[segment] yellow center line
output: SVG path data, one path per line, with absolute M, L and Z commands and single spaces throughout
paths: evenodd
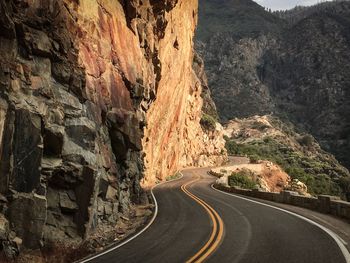
M 193 199 L 203 207 L 207 212 L 213 224 L 212 232 L 209 239 L 203 247 L 192 257 L 185 262 L 187 263 L 198 262 L 202 262 L 208 257 L 212 254 L 219 245 L 223 236 L 223 222 L 221 218 L 215 210 L 208 204 L 187 190 L 186 187 L 191 184 L 199 180 L 199 178 L 191 181 L 181 186 L 182 191 L 184 191 L 189 197 Z M 214 239 L 217 233 L 217 236 L 215 240 Z M 217 220 L 219 224 L 218 227 Z
M 187 195 L 193 199 L 198 203 L 206 210 L 209 215 L 211 220 L 213 223 L 213 229 L 210 237 L 206 244 L 192 257 L 186 263 L 193 262 L 195 258 L 196 258 L 205 251 L 214 239 L 217 229 L 217 224 L 214 216 L 212 212 L 208 209 L 206 205 L 202 203 L 200 199 L 188 192 L 186 188 L 185 187 L 189 184 L 198 181 L 198 179 L 190 182 L 185 185 L 184 184 L 181 188 Z

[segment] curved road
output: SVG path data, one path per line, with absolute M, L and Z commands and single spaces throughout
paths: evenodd
M 304 263 L 345 263 L 346 261 L 340 249 L 334 240 L 326 233 L 316 226 L 297 217 L 281 211 L 213 190 L 211 186 L 215 179 L 210 176 L 206 175 L 206 169 L 183 170 L 184 177 L 179 180 L 160 185 L 153 190 L 158 203 L 159 209 L 158 215 L 152 225 L 138 237 L 125 245 L 107 254 L 89 261 L 98 263 L 127 262 L 216 262 L 272 263 L 277 262 Z

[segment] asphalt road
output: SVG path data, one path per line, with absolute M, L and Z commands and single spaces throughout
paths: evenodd
M 179 180 L 161 185 L 153 190 L 158 203 L 159 212 L 153 224 L 140 236 L 123 246 L 90 262 L 108 263 L 117 262 L 184 262 L 213 262 L 272 263 L 277 262 L 304 263 L 346 263 L 345 259 L 337 244 L 329 235 L 319 228 L 297 217 L 278 210 L 215 191 L 210 187 L 214 179 L 206 174 L 206 169 L 184 170 L 184 177 Z

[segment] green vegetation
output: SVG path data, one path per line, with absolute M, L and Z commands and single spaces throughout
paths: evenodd
M 285 23 L 285 21 L 270 13 L 265 11 L 264 8 L 252 1 L 236 1 L 233 3 L 230 1 L 203 0 L 199 6 L 199 23 L 197 31 L 197 38 L 202 41 L 206 41 L 217 32 L 222 32 L 229 33 L 229 35 L 234 37 L 253 36 L 259 35 L 262 33 L 272 33 L 279 32 Z
M 252 126 L 253 129 L 258 129 L 256 130 L 262 131 L 268 128 L 270 128 L 270 126 L 266 124 L 259 122 L 255 122 Z
M 180 172 L 176 172 L 176 173 L 167 177 L 166 176 L 166 181 L 169 181 L 177 179 L 181 177 L 181 173 Z
M 348 177 L 341 177 L 338 182 L 340 186 L 346 194 L 345 193 L 346 197 L 346 198 L 349 202 L 350 200 L 350 178 Z
M 343 171 L 333 164 L 324 160 L 321 160 L 307 156 L 300 152 L 294 150 L 290 147 L 269 137 L 261 141 L 255 141 L 243 144 L 238 144 L 232 140 L 227 140 L 226 147 L 229 154 L 234 155 L 250 157 L 253 162 L 259 159 L 264 160 L 268 160 L 278 164 L 294 179 L 297 179 L 305 183 L 308 187 L 308 191 L 312 194 L 321 194 L 340 195 L 349 191 L 346 187 L 350 188 L 350 179 L 346 178 Z M 305 138 L 305 144 L 309 146 L 310 138 Z
M 300 138 L 298 140 L 299 143 L 304 146 L 311 147 L 314 141 L 314 138 L 310 135 L 305 135 Z
M 256 189 L 257 185 L 255 181 L 250 178 L 251 176 L 249 171 L 243 170 L 237 173 L 232 173 L 231 176 L 228 177 L 228 183 L 230 187 L 234 186 L 239 187 L 245 189 Z
M 257 164 L 258 163 L 260 159 L 259 156 L 255 155 L 251 155 L 250 158 L 250 162 L 254 164 Z
M 201 126 L 206 129 L 209 130 L 215 130 L 216 126 L 216 120 L 211 116 L 205 113 L 202 113 L 202 117 L 200 121 Z

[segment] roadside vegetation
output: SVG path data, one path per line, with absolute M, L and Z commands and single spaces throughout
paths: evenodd
M 258 187 L 257 183 L 256 182 L 252 177 L 254 177 L 254 175 L 248 170 L 244 169 L 236 173 L 232 173 L 228 178 L 228 182 L 229 186 L 234 187 L 238 187 L 244 189 L 257 189 Z
M 181 173 L 180 172 L 176 172 L 175 174 L 167 176 L 166 179 L 166 181 L 169 181 L 177 179 L 181 177 Z
M 324 194 L 345 196 L 350 189 L 350 179 L 344 175 L 342 170 L 339 169 L 331 163 L 324 160 L 315 159 L 295 150 L 288 146 L 270 137 L 266 137 L 265 139 L 239 144 L 234 141 L 227 138 L 226 147 L 229 154 L 239 156 L 246 156 L 250 158 L 253 163 L 259 160 L 268 160 L 279 165 L 290 175 L 292 179 L 298 179 L 306 184 L 310 193 L 315 195 Z M 312 142 L 312 137 L 303 137 L 300 142 L 306 146 L 310 146 Z

